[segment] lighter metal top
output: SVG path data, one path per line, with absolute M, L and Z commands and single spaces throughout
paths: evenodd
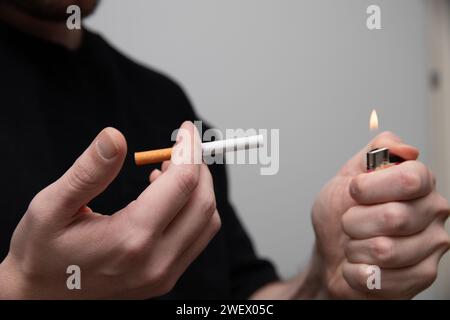
M 367 153 L 367 170 L 370 171 L 374 170 L 381 166 L 388 164 L 389 164 L 390 153 L 388 148 L 377 148 L 372 150 Z

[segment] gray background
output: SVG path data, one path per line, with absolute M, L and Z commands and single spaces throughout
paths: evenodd
M 423 3 L 419 0 L 373 1 L 355 0 L 351 1 L 247 0 L 135 0 L 131 1 L 109 0 L 103 2 L 97 13 L 89 19 L 88 25 L 99 31 L 124 53 L 146 65 L 168 73 L 183 85 L 200 115 L 219 128 L 280 128 L 281 148 L 280 173 L 274 176 L 261 176 L 257 166 L 230 166 L 231 196 L 260 254 L 273 260 L 284 277 L 294 276 L 308 260 L 314 239 L 310 218 L 310 208 L 315 196 L 325 182 L 335 174 L 339 167 L 373 136 L 368 129 L 370 110 L 377 108 L 382 130 L 392 130 L 422 150 L 421 160 L 427 163 L 427 78 Z M 366 27 L 366 7 L 375 3 L 382 7 L 382 31 L 369 31 Z M 432 290 L 422 297 L 439 297 L 438 293 Z

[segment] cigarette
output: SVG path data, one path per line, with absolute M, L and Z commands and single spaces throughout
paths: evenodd
M 255 135 L 257 136 L 252 136 L 229 139 L 202 143 L 202 151 L 203 157 L 219 155 L 234 151 L 247 150 L 263 147 L 264 143 L 263 135 Z M 156 150 L 137 152 L 134 155 L 135 159 L 135 163 L 139 166 L 163 162 L 171 159 L 172 149 L 174 148 L 165 148 Z

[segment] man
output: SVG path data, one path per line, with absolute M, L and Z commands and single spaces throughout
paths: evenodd
M 184 121 L 197 119 L 187 98 L 178 86 L 164 76 L 135 64 L 119 53 L 98 36 L 85 30 L 67 30 L 65 23 L 67 6 L 77 4 L 85 16 L 93 11 L 97 4 L 96 0 L 0 0 L 0 55 L 2 114 L 0 118 L 3 178 L 1 184 L 1 231 L 0 298 L 222 298 L 411 298 L 434 282 L 439 259 L 449 249 L 449 238 L 443 227 L 450 211 L 447 202 L 436 192 L 434 178 L 427 168 L 416 160 L 419 152 L 390 133 L 381 134 L 345 165 L 320 193 L 312 209 L 312 219 L 317 239 L 310 263 L 301 274 L 289 280 L 280 280 L 271 264 L 258 258 L 247 235 L 228 200 L 227 182 L 223 166 L 165 163 L 161 169 L 152 171 L 148 184 L 146 169 L 136 169 L 127 155 L 127 144 L 131 150 L 164 147 L 171 132 Z M 395 167 L 369 174 L 364 173 L 365 151 L 382 145 L 407 161 Z M 175 148 L 184 151 L 198 152 L 200 139 L 191 122 L 184 122 L 182 127 L 188 136 L 179 136 Z M 68 290 L 66 270 L 73 264 L 82 269 L 81 290 Z M 366 285 L 370 264 L 381 267 L 381 288 L 373 291 Z M 85 145 L 99 132 L 97 136 L 84 152 Z

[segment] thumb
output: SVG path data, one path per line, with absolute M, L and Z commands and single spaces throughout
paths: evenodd
M 418 149 L 402 142 L 400 138 L 394 134 L 390 132 L 383 132 L 375 137 L 370 143 L 359 152 L 342 168 L 341 173 L 345 175 L 349 175 L 354 176 L 366 172 L 367 165 L 366 162 L 366 153 L 376 148 L 388 148 L 391 154 L 401 158 L 405 160 L 417 160 L 419 153 Z
M 405 160 L 417 160 L 420 151 L 416 148 L 407 144 L 403 143 L 401 139 L 392 133 L 390 132 L 383 132 L 376 137 L 370 142 L 368 147 L 366 151 L 367 152 L 376 148 L 388 148 L 391 154 L 399 157 Z
M 124 137 L 118 130 L 111 128 L 106 128 L 101 132 L 67 172 L 62 177 L 39 193 L 32 202 L 34 209 L 37 205 L 39 211 L 48 213 L 57 217 L 65 216 L 70 218 L 74 215 L 94 198 L 105 190 L 108 185 L 113 181 L 122 167 L 126 153 L 126 142 Z

